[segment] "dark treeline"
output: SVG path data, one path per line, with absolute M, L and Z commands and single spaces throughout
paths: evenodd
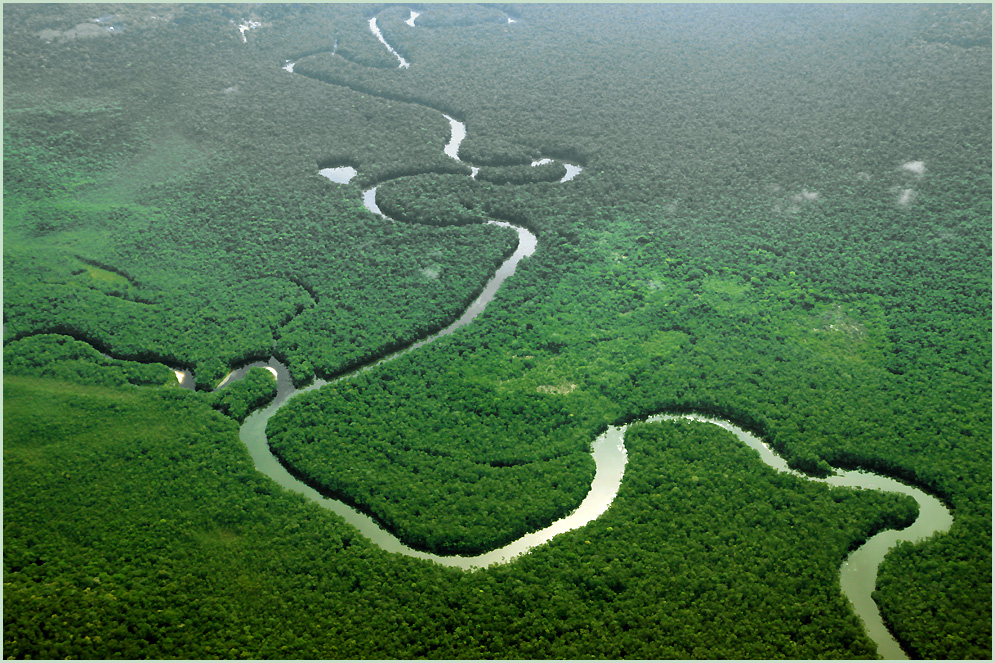
M 482 168 L 478 174 L 476 179 L 497 184 L 519 184 L 545 182 L 555 182 L 560 180 L 565 176 L 567 171 L 563 164 L 554 162 L 532 166 L 517 166 Z
M 840 593 L 836 573 L 846 551 L 877 529 L 907 520 L 909 506 L 891 496 L 840 491 L 775 476 L 723 434 L 678 425 L 634 429 L 620 499 L 605 516 L 508 566 L 467 575 L 380 553 L 333 517 L 282 493 L 253 472 L 232 422 L 269 397 L 273 384 L 262 372 L 213 394 L 175 389 L 164 365 L 194 368 L 200 388 L 214 387 L 234 364 L 277 354 L 299 383 L 334 374 L 410 342 L 455 318 L 514 246 L 514 232 L 478 223 L 492 216 L 526 225 L 541 242 L 475 323 L 402 359 L 295 401 L 270 424 L 275 447 L 300 473 L 378 518 L 415 546 L 472 551 L 544 525 L 581 501 L 593 470 L 585 447 L 602 427 L 671 408 L 712 411 L 762 434 L 797 468 L 823 474 L 829 465 L 873 468 L 924 486 L 954 508 L 950 533 L 890 552 L 881 570 L 877 598 L 885 620 L 913 657 L 991 658 L 991 17 L 987 6 L 430 5 L 410 27 L 407 7 L 376 5 L 4 5 L 5 651 L 16 657 L 498 658 L 868 658 L 875 652 Z M 477 178 L 443 153 L 450 129 L 440 110 L 467 123 L 460 159 L 482 167 Z M 396 224 L 364 210 L 360 191 L 373 184 Z M 360 171 L 350 184 L 331 184 L 317 169 L 346 163 Z M 559 184 L 562 165 L 527 166 L 545 156 L 585 166 L 579 178 Z M 371 16 L 412 68 L 404 70 L 368 30 Z M 114 34 L 90 19 L 113 16 Z
M 162 386 L 179 383 L 172 370 L 161 364 L 149 364 L 118 360 L 102 355 L 90 345 L 65 336 L 55 335 L 36 335 L 8 344 L 5 348 L 3 360 L 3 372 L 5 376 L 35 376 L 82 384 L 105 386 L 121 386 L 127 384 L 142 386 Z
M 4 348 L 3 375 L 40 377 L 82 385 L 109 387 L 137 386 L 178 387 L 180 382 L 173 370 L 164 365 L 116 359 L 100 353 L 88 343 L 64 335 L 54 334 L 39 334 L 8 343 Z M 242 379 L 209 394 L 197 393 L 211 406 L 240 423 L 252 411 L 270 402 L 276 395 L 276 383 L 271 373 L 261 368 L 250 368 Z

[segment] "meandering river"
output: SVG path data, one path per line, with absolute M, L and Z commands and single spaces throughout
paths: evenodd
M 588 494 L 574 512 L 499 549 L 475 556 L 440 556 L 410 548 L 368 516 L 337 500 L 331 499 L 294 477 L 271 452 L 264 431 L 271 416 L 291 398 L 330 383 L 320 379 L 301 389 L 293 388 L 287 368 L 274 359 L 242 366 L 224 379 L 223 385 L 241 378 L 251 366 L 265 366 L 277 376 L 278 395 L 269 406 L 248 416 L 239 432 L 258 470 L 286 488 L 303 495 L 339 515 L 384 550 L 467 570 L 510 561 L 535 547 L 546 544 L 557 535 L 584 526 L 605 512 L 615 499 L 624 476 L 627 457 L 623 438 L 628 426 L 611 426 L 591 444 L 597 471 Z M 814 478 L 789 469 L 786 462 L 759 438 L 730 422 L 698 414 L 659 413 L 641 421 L 652 422 L 684 418 L 724 428 L 757 453 L 762 463 L 803 480 L 837 486 L 892 491 L 911 496 L 919 504 L 919 515 L 914 524 L 901 531 L 889 530 L 879 533 L 852 552 L 840 567 L 840 584 L 885 659 L 907 658 L 884 625 L 872 596 L 878 567 L 887 551 L 899 541 L 917 541 L 949 529 L 953 521 L 952 513 L 935 497 L 897 480 L 870 472 L 836 470 L 835 476 Z M 466 325 L 486 309 L 505 280 L 513 275 L 521 261 L 535 252 L 538 239 L 527 229 L 494 219 L 487 223 L 513 228 L 518 234 L 517 250 L 501 264 L 479 295 L 459 318 L 443 330 L 416 341 L 404 349 L 359 368 L 333 381 L 348 380 L 356 375 L 419 348 Z M 445 114 L 451 128 L 451 138 L 442 151 L 471 168 L 474 176 L 479 168 L 459 160 L 459 147 L 466 135 L 465 124 Z M 338 183 L 348 183 L 357 173 L 353 167 L 323 169 L 319 173 Z M 411 65 L 384 38 L 374 17 L 369 20 L 370 31 L 407 70 Z M 384 216 L 376 203 L 376 186 L 362 192 L 363 203 L 370 212 Z M 580 165 L 566 164 L 567 174 L 560 182 L 567 182 L 582 172 Z M 182 385 L 192 388 L 193 379 L 189 371 L 176 371 Z M 288 61 L 283 68 L 294 75 L 294 63 Z M 414 29 L 417 11 L 405 23 Z M 551 162 L 550 158 L 533 160 L 533 166 Z
M 265 433 L 267 422 L 287 401 L 300 394 L 330 384 L 320 379 L 303 388 L 293 388 L 287 368 L 272 357 L 268 362 L 252 362 L 233 371 L 221 382 L 219 389 L 243 377 L 250 367 L 261 366 L 271 371 L 277 379 L 278 395 L 267 407 L 248 416 L 239 431 L 258 470 L 287 489 L 297 492 L 344 518 L 372 542 L 387 551 L 436 562 L 443 565 L 471 570 L 508 562 L 534 548 L 550 542 L 556 535 L 585 526 L 610 508 L 619 491 L 627 460 L 624 436 L 629 425 L 608 427 L 592 444 L 591 452 L 596 464 L 596 473 L 587 496 L 572 513 L 503 547 L 477 556 L 441 556 L 410 548 L 368 516 L 337 500 L 326 497 L 292 475 L 271 452 Z M 794 471 L 762 439 L 728 421 L 694 413 L 659 413 L 640 420 L 646 422 L 686 419 L 723 428 L 757 453 L 759 460 L 774 469 L 802 480 L 854 488 L 890 491 L 913 497 L 920 508 L 916 522 L 902 530 L 885 530 L 870 538 L 848 556 L 840 567 L 840 584 L 884 659 L 905 659 L 906 655 L 884 625 L 877 606 L 871 596 L 876 582 L 877 570 L 888 550 L 901 541 L 919 541 L 948 530 L 954 521 L 950 510 L 937 498 L 917 488 L 876 473 L 834 469 L 834 475 L 819 479 Z M 536 252 L 538 240 L 528 229 L 494 219 L 487 223 L 512 228 L 519 234 L 517 250 L 500 265 L 478 296 L 458 319 L 442 330 L 411 343 L 408 347 L 372 362 L 332 381 L 345 380 L 418 349 L 470 323 L 491 303 L 505 280 L 513 275 L 521 261 Z M 479 167 L 459 160 L 459 147 L 466 135 L 465 124 L 445 114 L 452 132 L 443 153 L 470 167 L 474 177 Z M 322 169 L 319 173 L 335 182 L 347 184 L 358 172 L 352 167 Z M 374 17 L 369 20 L 370 30 L 406 70 L 411 66 L 383 37 Z M 363 203 L 370 212 L 385 217 L 376 203 L 376 186 L 362 192 Z M 183 388 L 195 388 L 190 370 L 175 370 L 177 378 Z M 569 181 L 582 172 L 580 165 L 564 163 L 568 171 L 560 183 Z M 413 11 L 405 23 L 414 29 L 418 13 Z M 294 62 L 287 61 L 283 69 L 294 75 Z M 547 158 L 533 160 L 532 166 L 553 162 Z M 255 25 L 238 26 L 243 35 Z

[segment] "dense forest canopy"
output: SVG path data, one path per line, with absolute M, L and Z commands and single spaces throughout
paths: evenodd
M 909 522 L 911 505 L 893 495 L 817 485 L 771 471 L 730 435 L 697 423 L 661 423 L 630 428 L 628 465 L 618 497 L 604 516 L 506 565 L 466 572 L 382 552 L 344 522 L 258 474 L 238 436 L 238 423 L 277 392 L 262 367 L 214 392 L 231 368 L 273 356 L 288 366 L 295 384 L 336 376 L 424 337 L 455 320 L 517 244 L 515 232 L 483 221 L 506 220 L 535 232 L 539 244 L 474 323 L 401 358 L 292 400 L 268 424 L 271 446 L 298 474 L 374 516 L 411 545 L 443 552 L 484 550 L 544 525 L 577 506 L 594 476 L 589 444 L 604 427 L 663 411 L 705 410 L 761 433 L 793 466 L 818 475 L 832 466 L 867 468 L 909 481 L 942 498 L 955 516 L 949 533 L 895 548 L 880 569 L 876 598 L 886 624 L 910 655 L 926 658 L 991 658 L 991 13 L 988 5 L 708 5 L 10 4 L 4 4 L 4 652 L 13 657 L 476 658 L 869 658 L 876 650 L 840 590 L 837 571 L 846 554 L 878 529 Z M 451 129 L 444 113 L 466 124 L 458 161 L 443 153 Z M 317 171 L 341 165 L 358 171 L 348 183 L 333 183 Z M 377 184 L 376 202 L 392 221 L 363 207 L 362 192 Z M 192 369 L 198 391 L 177 388 L 177 369 Z M 404 68 L 370 30 L 370 19 L 409 67 Z M 565 182 L 566 163 L 583 169 Z

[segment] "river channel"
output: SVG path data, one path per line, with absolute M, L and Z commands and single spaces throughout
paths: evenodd
M 319 388 L 330 383 L 320 379 L 299 390 L 292 386 L 287 369 L 274 359 L 249 365 L 266 366 L 277 375 L 278 397 L 267 407 L 247 417 L 239 432 L 258 469 L 282 486 L 303 495 L 339 515 L 383 550 L 470 570 L 510 561 L 535 547 L 546 544 L 557 535 L 580 527 L 597 518 L 611 506 L 623 479 L 627 457 L 623 440 L 627 426 L 611 426 L 591 444 L 597 471 L 588 494 L 574 512 L 499 549 L 475 556 L 441 556 L 410 548 L 368 516 L 337 500 L 328 498 L 292 475 L 271 452 L 264 432 L 269 419 L 283 404 L 298 394 Z M 918 541 L 949 529 L 953 521 L 952 513 L 935 497 L 897 480 L 870 472 L 835 470 L 835 474 L 826 478 L 815 478 L 795 471 L 761 439 L 730 422 L 701 415 L 660 413 L 640 421 L 653 422 L 683 418 L 721 427 L 731 432 L 740 442 L 755 450 L 762 462 L 775 469 L 805 480 L 836 486 L 891 491 L 911 496 L 919 505 L 918 519 L 903 531 L 887 530 L 874 536 L 849 555 L 840 568 L 840 584 L 885 659 L 903 659 L 907 657 L 885 627 L 872 596 L 878 568 L 888 549 L 901 541 Z M 536 251 L 537 239 L 529 230 L 497 220 L 488 223 L 514 228 L 520 241 L 514 254 L 505 260 L 461 317 L 443 330 L 415 342 L 408 347 L 334 380 L 345 380 L 427 344 L 471 322 L 492 301 L 504 280 L 514 274 L 519 262 Z M 446 114 L 452 135 L 443 152 L 459 161 L 459 146 L 466 134 L 466 126 Z M 369 20 L 370 31 L 398 60 L 400 69 L 412 66 L 383 37 L 374 17 Z M 321 171 L 334 182 L 347 183 L 356 173 L 354 168 Z M 364 206 L 373 213 L 384 217 L 376 202 L 376 186 L 362 192 Z M 582 167 L 567 163 L 567 175 L 562 182 L 578 176 Z M 416 12 L 405 23 L 414 29 Z M 293 74 L 295 64 L 289 61 L 284 69 Z M 532 165 L 550 162 L 545 159 L 538 159 Z M 470 165 L 475 176 L 477 167 Z M 241 376 L 236 372 L 231 381 Z

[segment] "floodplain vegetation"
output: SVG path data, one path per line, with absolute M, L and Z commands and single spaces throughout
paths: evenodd
M 583 498 L 595 473 L 588 446 L 603 428 L 662 411 L 696 410 L 731 419 L 765 437 L 796 469 L 823 475 L 833 466 L 871 468 L 938 494 L 955 516 L 950 532 L 893 549 L 880 569 L 876 597 L 888 627 L 912 657 L 991 659 L 991 16 L 987 6 L 351 5 L 7 5 L 4 10 L 4 654 L 16 658 L 874 658 L 876 650 L 840 589 L 837 571 L 846 554 L 875 532 L 914 520 L 915 504 L 896 495 L 834 488 L 775 473 L 727 432 L 687 421 L 637 425 L 627 435 L 628 464 L 618 497 L 605 515 L 508 564 L 467 572 L 381 551 L 343 521 L 259 475 L 238 436 L 238 423 L 276 393 L 265 369 L 212 392 L 232 367 L 275 355 L 298 384 L 339 375 L 440 329 L 458 316 L 517 243 L 513 230 L 482 223 L 491 217 L 529 227 L 540 243 L 474 323 L 383 366 L 295 398 L 269 421 L 272 449 L 308 481 L 367 512 L 413 547 L 444 553 L 490 550 L 569 513 Z M 442 153 L 450 132 L 442 111 L 467 125 L 461 164 Z M 347 185 L 329 182 L 317 170 L 347 164 L 359 172 Z M 388 42 L 413 65 L 404 70 L 368 29 L 373 16 Z M 364 209 L 361 190 L 372 185 L 389 221 Z M 180 389 L 175 369 L 193 369 L 198 390 Z M 584 166 L 581 175 L 562 183 L 563 162 Z

